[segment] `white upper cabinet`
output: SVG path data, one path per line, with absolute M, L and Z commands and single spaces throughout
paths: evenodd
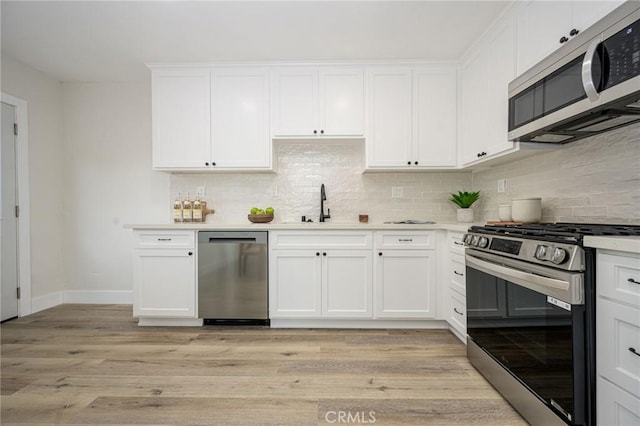
M 369 69 L 367 77 L 367 156 L 367 166 L 368 170 L 385 169 L 415 169 L 456 167 L 456 125 L 457 121 L 456 102 L 457 91 L 456 70 L 451 67 L 435 67 L 391 68 L 382 67 Z
M 518 39 L 517 73 L 521 74 L 543 59 L 555 50 L 571 40 L 575 35 L 584 30 L 621 4 L 623 0 L 607 1 L 538 1 L 534 0 L 523 3 L 516 12 L 517 17 Z
M 271 143 L 269 129 L 269 74 L 267 69 L 259 68 L 249 69 L 216 69 L 212 71 L 211 86 L 211 100 L 212 104 L 211 125 L 211 167 L 216 168 L 260 168 L 269 169 L 271 165 Z
M 185 70 L 181 69 L 154 71 L 152 75 L 152 111 L 153 167 L 160 169 L 198 168 L 205 167 L 205 162 L 209 160 L 211 152 L 210 147 L 210 73 L 208 69 Z
M 517 145 L 509 141 L 507 136 L 508 116 L 508 84 L 515 76 L 516 34 L 513 16 L 506 16 L 482 39 L 480 47 L 462 67 L 460 81 L 461 103 L 460 107 L 461 129 L 459 160 L 462 166 L 474 164 L 517 149 Z
M 324 136 L 345 137 L 364 137 L 364 73 L 361 68 L 345 67 L 327 68 L 293 67 L 274 69 L 271 76 L 272 88 L 272 132 L 275 137 L 320 137 Z
M 457 128 L 457 76 L 455 68 L 442 67 L 416 68 L 413 73 L 413 113 L 412 158 L 414 166 L 427 167 L 435 167 L 456 166 Z
M 412 76 L 411 69 L 407 68 L 376 68 L 367 70 L 367 124 L 366 159 L 368 168 L 406 167 L 410 159 L 411 153 L 412 95 L 411 97 Z
M 162 170 L 249 170 L 271 169 L 271 144 L 269 128 L 269 72 L 262 68 L 175 68 L 154 70 L 152 75 L 153 117 L 153 167 Z

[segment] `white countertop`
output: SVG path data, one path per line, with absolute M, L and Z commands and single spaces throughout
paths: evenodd
M 444 230 L 460 232 L 466 232 L 469 227 L 474 224 L 467 223 L 405 224 L 363 223 L 344 223 L 328 222 L 320 223 L 316 222 L 308 223 L 267 223 L 263 224 L 253 223 L 232 224 L 224 223 L 197 223 L 175 223 L 153 224 L 127 224 L 123 226 L 128 229 L 149 230 L 238 230 L 246 231 L 257 230 L 340 230 L 348 231 L 353 230 Z
M 605 249 L 640 254 L 640 236 L 585 236 L 583 242 L 586 247 L 592 247 L 598 249 Z

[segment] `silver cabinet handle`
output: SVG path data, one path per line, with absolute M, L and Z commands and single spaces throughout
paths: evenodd
M 456 313 L 460 315 L 464 315 L 464 313 L 457 310 L 458 309 L 454 307 L 455 314 Z
M 627 280 L 628 282 L 640 285 L 640 282 L 637 281 L 632 278 L 628 278 Z

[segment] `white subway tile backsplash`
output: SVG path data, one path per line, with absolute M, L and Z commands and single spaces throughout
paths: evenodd
M 331 208 L 331 222 L 358 222 L 358 214 L 368 214 L 371 222 L 380 222 L 388 220 L 413 219 L 432 220 L 438 222 L 455 222 L 455 207 L 448 201 L 450 192 L 471 188 L 471 172 L 364 173 L 364 147 L 362 142 L 319 142 L 313 146 L 310 142 L 279 141 L 274 144 L 274 156 L 277 166 L 277 174 L 252 173 L 171 174 L 170 189 L 173 196 L 178 192 L 184 195 L 188 191 L 193 195 L 197 186 L 205 186 L 207 206 L 216 210 L 215 216 L 206 218 L 209 223 L 243 223 L 251 206 L 265 207 L 272 206 L 276 211 L 276 222 L 299 221 L 302 215 L 318 220 L 320 201 L 320 184 L 325 183 L 327 198 L 325 208 Z M 403 198 L 391 198 L 391 189 L 395 185 L 403 188 Z
M 634 125 L 566 145 L 561 149 L 552 151 L 473 173 L 473 189 L 482 191 L 483 196 L 477 217 L 483 220 L 497 220 L 497 206 L 518 198 L 535 196 L 542 197 L 542 221 L 570 221 L 604 223 L 627 223 L 640 224 L 640 125 Z M 496 183 L 498 179 L 507 179 L 508 183 L 506 193 L 498 193 Z

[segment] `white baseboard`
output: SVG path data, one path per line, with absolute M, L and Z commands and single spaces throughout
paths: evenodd
M 57 291 L 59 292 L 49 293 L 49 294 L 32 298 L 31 305 L 31 313 L 35 313 L 61 304 L 64 302 L 64 293 L 61 291 Z
M 133 304 L 133 292 L 130 290 L 65 290 L 64 293 L 63 303 L 73 303 L 96 304 Z

